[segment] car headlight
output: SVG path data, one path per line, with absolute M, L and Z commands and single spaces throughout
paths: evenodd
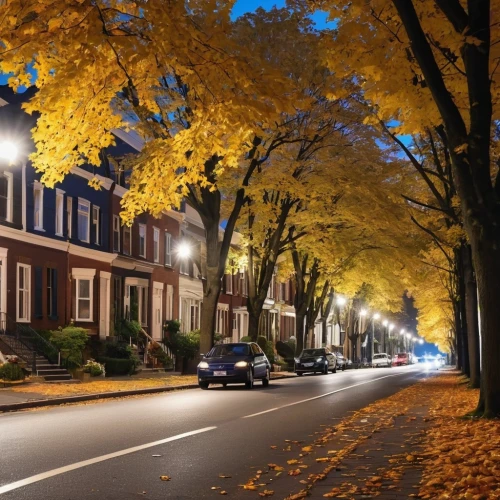
M 209 364 L 205 361 L 201 361 L 198 366 L 198 368 L 204 369 L 209 368 Z
M 320 357 L 316 359 L 316 362 L 323 362 L 324 361 L 323 358 Z
M 236 363 L 235 362 L 235 367 L 246 367 L 248 366 L 248 362 L 244 361 L 240 361 Z
M 300 364 L 300 358 L 294 358 L 295 363 Z

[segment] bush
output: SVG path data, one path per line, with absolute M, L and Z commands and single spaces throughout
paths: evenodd
M 67 351 L 66 360 L 71 363 L 75 364 L 77 366 L 81 366 L 83 360 L 82 353 L 89 339 L 86 329 L 73 326 L 69 326 L 52 332 L 50 338 L 50 342 L 60 350 Z
M 104 357 L 100 358 L 100 362 L 104 364 L 107 376 L 120 375 L 131 375 L 136 372 L 137 368 L 140 363 L 139 359 L 135 356 L 133 356 L 129 359 L 120 359 Z
M 198 353 L 200 344 L 200 334 L 198 329 L 189 333 L 183 334 L 179 332 L 175 333 L 169 338 L 165 339 L 165 343 L 172 351 L 176 355 L 188 359 L 194 359 Z
M 115 333 L 127 340 L 131 339 L 133 340 L 137 340 L 140 332 L 142 328 L 139 322 L 134 320 L 129 321 L 129 320 L 123 318 L 119 320 L 115 326 Z
M 250 336 L 245 336 L 240 339 L 240 342 L 252 342 L 252 340 Z
M 132 349 L 130 345 L 123 343 L 107 343 L 105 347 L 105 357 L 113 358 L 118 359 L 130 359 L 134 354 Z
M 83 371 L 86 373 L 90 373 L 91 377 L 99 376 L 103 374 L 105 374 L 105 366 L 93 360 L 89 360 L 83 367 Z
M 175 334 L 179 332 L 181 324 L 179 320 L 170 320 L 165 322 L 164 329 L 164 337 L 168 337 Z
M 24 380 L 25 376 L 24 372 L 19 364 L 13 363 L 8 362 L 0 366 L 0 379 L 7 381 L 13 381 Z
M 173 363 L 171 358 L 165 352 L 157 342 L 150 347 L 150 355 L 154 358 L 161 364 L 165 367 L 171 367 Z
M 288 359 L 292 359 L 294 358 L 295 350 L 291 347 L 289 343 L 278 341 L 276 344 L 276 348 L 277 352 L 280 356 L 286 360 Z

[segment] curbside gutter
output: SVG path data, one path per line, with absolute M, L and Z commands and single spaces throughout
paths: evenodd
M 0 405 L 0 413 L 7 412 L 12 412 L 20 410 L 51 406 L 55 406 L 81 402 L 118 398 L 137 395 L 143 395 L 191 389 L 197 389 L 199 384 L 184 384 L 186 385 L 156 387 L 152 388 L 138 389 L 110 392 L 61 397 L 49 399 L 35 400 L 17 403 Z M 296 374 L 273 377 L 271 380 L 275 380 L 291 378 L 295 378 Z

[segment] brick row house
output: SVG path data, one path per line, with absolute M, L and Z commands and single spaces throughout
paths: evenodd
M 23 94 L 14 94 L 8 87 L 0 87 L 0 140 L 13 139 L 24 145 L 22 153 L 15 163 L 0 159 L 0 317 L 31 325 L 34 329 L 49 330 L 72 323 L 86 328 L 91 335 L 104 339 L 116 334 L 121 318 L 138 320 L 146 332 L 156 339 L 162 338 L 162 326 L 166 320 L 179 319 L 183 333 L 199 328 L 203 295 L 202 272 L 191 261 L 178 258 L 175 250 L 178 243 L 186 239 L 197 242 L 203 252 L 205 233 L 200 218 L 189 206 L 183 206 L 181 211 L 167 211 L 158 219 L 146 214 L 138 216 L 131 227 L 123 226 L 120 218 L 121 202 L 127 191 L 126 173 L 120 167 L 120 158 L 140 150 L 142 145 L 138 137 L 129 132 L 116 131 L 116 145 L 103 152 L 103 165 L 95 171 L 91 166 L 75 167 L 55 189 L 45 188 L 27 158 L 34 147 L 29 138 L 35 119 L 21 111 L 21 104 L 33 95 L 34 90 L 29 89 Z M 240 269 L 232 275 L 225 275 L 216 315 L 216 332 L 228 340 L 237 341 L 248 334 L 248 314 L 246 306 L 248 291 L 248 277 L 245 269 Z M 295 319 L 292 282 L 280 283 L 274 278 L 269 290 L 259 332 L 272 340 L 286 340 L 295 334 Z M 95 175 L 101 181 L 101 190 L 95 190 L 87 184 Z M 232 245 L 239 245 L 239 234 L 234 234 Z

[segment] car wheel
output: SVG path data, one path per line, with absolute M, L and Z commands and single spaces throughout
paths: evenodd
M 342 371 L 345 371 L 346 367 L 345 368 L 345 363 L 342 367 Z
M 329 374 L 328 364 L 326 363 L 323 370 L 322 374 L 327 375 Z
M 248 378 L 246 382 L 245 383 L 246 388 L 248 389 L 252 389 L 254 384 L 254 380 L 253 373 L 252 369 L 250 367 L 248 374 Z
M 303 372 L 296 372 L 296 375 L 299 376 L 303 376 Z
M 199 387 L 203 390 L 204 390 L 208 389 L 209 385 L 209 383 L 207 382 L 199 382 Z
M 336 373 L 337 371 L 337 365 L 335 362 L 333 369 L 332 368 L 332 373 Z
M 270 373 L 269 369 L 266 369 L 266 376 L 262 380 L 263 387 L 268 387 L 270 382 Z
M 226 388 L 228 386 L 226 385 L 228 384 L 224 383 L 222 384 L 223 388 Z

